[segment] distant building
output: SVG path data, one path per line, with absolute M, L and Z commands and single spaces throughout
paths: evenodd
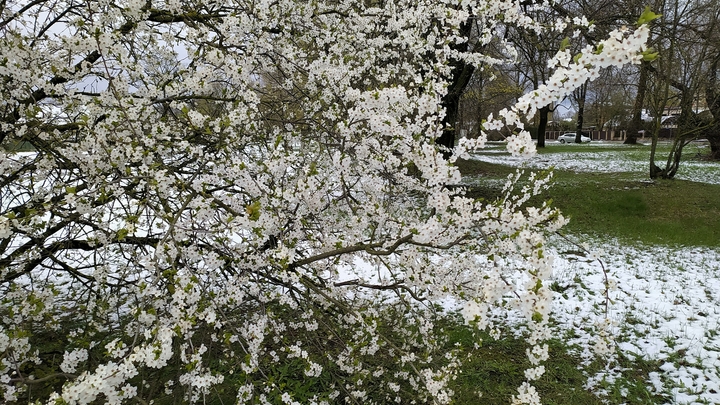
M 677 128 L 677 123 L 679 116 L 680 115 L 664 115 L 666 116 L 662 116 L 660 120 L 660 124 L 661 128 L 665 128 L 669 129 L 673 128 Z

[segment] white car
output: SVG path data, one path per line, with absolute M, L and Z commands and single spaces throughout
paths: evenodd
M 576 138 L 576 133 L 566 133 L 558 137 L 558 142 L 563 143 L 574 143 Z M 584 143 L 590 142 L 591 140 L 590 138 L 582 134 L 581 138 L 581 142 Z

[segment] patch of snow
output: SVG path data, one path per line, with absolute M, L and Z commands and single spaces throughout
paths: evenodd
M 627 247 L 615 241 L 603 242 L 602 248 L 613 253 L 602 259 L 609 274 L 618 287 L 610 295 L 609 317 L 613 322 L 612 331 L 618 350 L 631 359 L 636 358 L 665 361 L 661 368 L 663 373 L 652 373 L 647 385 L 657 392 L 672 393 L 672 404 L 720 403 L 720 249 L 703 248 Z M 593 324 L 604 316 L 603 305 L 604 275 L 600 264 L 562 251 L 572 247 L 555 244 L 559 255 L 555 261 L 555 281 L 563 291 L 555 293 L 553 316 L 561 331 L 574 332 L 575 337 L 569 340 L 583 349 L 586 356 L 597 338 Z M 608 375 L 594 377 L 607 380 Z
M 538 154 L 529 159 L 514 157 L 497 149 L 493 149 L 472 154 L 473 159 L 491 163 L 541 170 L 553 168 L 578 172 L 605 173 L 634 173 L 641 177 L 648 178 L 650 149 L 639 149 L 634 145 L 630 151 L 622 150 L 623 146 L 613 142 L 593 142 L 588 144 L 576 145 L 578 151 L 558 153 L 546 153 Z M 675 178 L 685 180 L 715 184 L 720 184 L 720 164 L 717 162 L 682 159 Z M 693 152 L 690 147 L 686 147 L 686 156 Z M 658 164 L 661 165 L 664 158 L 660 153 Z M 550 151 L 554 145 L 549 142 L 547 147 Z M 702 146 L 694 146 L 699 150 Z M 617 150 L 609 149 L 609 146 Z
M 651 373 L 645 384 L 651 392 L 669 396 L 668 404 L 678 405 L 708 403 L 720 403 L 720 248 L 646 246 L 641 244 L 626 246 L 615 240 L 596 240 L 581 235 L 578 239 L 590 243 L 599 251 L 611 252 L 600 257 L 612 284 L 607 315 L 611 321 L 610 333 L 618 351 L 628 358 L 660 362 L 659 370 Z M 600 262 L 591 260 L 578 252 L 578 247 L 559 238 L 552 238 L 549 246 L 555 258 L 553 281 L 555 285 L 552 319 L 559 336 L 565 336 L 565 341 L 578 349 L 578 354 L 588 363 L 596 358 L 593 348 L 598 340 L 598 324 L 606 318 L 604 297 L 605 277 Z M 356 259 L 351 266 L 346 266 L 338 273 L 338 281 L 357 279 L 373 282 L 382 281 L 388 276 L 363 259 Z M 622 371 L 616 366 L 611 365 L 599 373 L 588 377 L 587 387 L 602 397 L 604 390 L 599 383 L 616 381 Z M 457 301 L 449 298 L 436 303 L 451 311 L 459 309 Z M 498 313 L 497 319 L 505 318 L 511 325 L 522 321 L 520 317 L 508 319 Z M 520 327 L 514 330 L 519 333 L 526 328 Z

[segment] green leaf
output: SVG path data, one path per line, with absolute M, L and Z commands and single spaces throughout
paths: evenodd
M 128 229 L 123 228 L 117 231 L 117 240 L 120 241 L 124 240 L 129 233 Z
M 646 6 L 639 19 L 638 20 L 637 25 L 642 25 L 650 22 L 663 16 L 659 14 L 655 14 L 655 13 L 651 11 L 649 6 Z
M 564 50 L 570 46 L 570 41 L 569 37 L 566 37 L 561 41 L 560 46 L 560 51 L 562 51 Z
M 659 56 L 659 52 L 655 52 L 653 48 L 649 48 L 642 53 L 643 61 L 650 62 L 655 60 Z
M 250 220 L 252 221 L 256 221 L 260 218 L 261 210 L 260 202 L 258 201 L 257 201 L 247 206 L 246 207 L 246 211 Z

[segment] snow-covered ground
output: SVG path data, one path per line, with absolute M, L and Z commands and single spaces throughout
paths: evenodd
M 630 359 L 639 358 L 661 361 L 661 371 L 652 373 L 647 385 L 659 393 L 669 394 L 670 404 L 720 404 L 720 248 L 683 247 L 679 248 L 638 244 L 626 246 L 614 241 L 597 241 L 580 236 L 577 241 L 588 242 L 592 249 L 603 250 L 602 261 L 614 287 L 610 292 L 609 318 L 612 322 L 611 333 L 619 350 Z M 551 242 L 557 253 L 554 276 L 556 293 L 553 315 L 561 331 L 573 331 L 571 341 L 588 355 L 598 338 L 595 324 L 604 318 L 604 303 L 605 277 L 600 263 L 575 254 L 577 248 L 560 239 Z M 637 174 L 639 180 L 647 178 L 650 147 L 636 147 L 626 150 L 616 143 L 594 142 L 590 144 L 574 145 L 578 151 L 540 154 L 528 161 L 511 157 L 502 149 L 492 148 L 472 156 L 482 161 L 541 169 L 552 167 L 579 172 L 623 172 Z M 676 178 L 720 185 L 720 163 L 684 158 Z M 601 375 L 591 376 L 590 383 L 596 391 L 601 389 L 597 382 L 602 378 L 612 381 L 620 371 L 611 369 Z M 690 158 L 707 147 L 701 144 L 690 144 L 683 155 Z M 549 152 L 556 145 L 549 141 Z
M 553 166 L 557 169 L 581 172 L 608 173 L 634 173 L 641 177 L 647 177 L 649 166 L 650 146 L 626 146 L 630 151 L 623 150 L 623 145 L 617 142 L 609 142 L 596 141 L 586 144 L 565 146 L 564 149 L 575 147 L 578 151 L 559 153 L 547 153 L 539 154 L 529 160 L 519 157 L 512 157 L 503 149 L 496 148 L 488 149 L 472 155 L 474 159 L 492 163 L 499 163 L 519 167 L 525 167 L 535 169 L 547 169 Z M 692 143 L 683 150 L 683 157 L 676 178 L 693 181 L 720 184 L 720 163 L 698 160 L 693 157 L 699 153 L 707 153 L 708 145 L 701 143 Z M 668 155 L 661 153 L 667 149 L 661 145 L 656 160 L 658 165 L 662 167 Z M 560 145 L 553 141 L 547 141 L 547 150 L 551 152 L 553 148 Z M 612 146 L 615 150 L 607 149 Z
M 611 331 L 618 349 L 631 359 L 662 360 L 662 373 L 652 373 L 648 384 L 661 393 L 671 392 L 671 404 L 720 404 L 720 249 L 696 248 L 669 248 L 654 246 L 625 247 L 615 242 L 605 243 L 600 248 L 607 252 L 602 259 L 611 281 L 611 302 L 608 313 L 612 323 Z M 594 324 L 604 319 L 604 274 L 598 261 L 592 262 L 581 256 L 565 254 L 560 247 L 555 268 L 556 292 L 553 315 L 561 330 L 572 331 L 577 337 L 570 340 L 588 353 L 597 340 Z M 614 374 L 611 370 L 604 378 L 612 379 Z

